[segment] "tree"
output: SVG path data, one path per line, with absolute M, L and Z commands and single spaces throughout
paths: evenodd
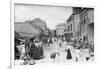
M 40 33 L 44 33 L 45 34 L 47 27 L 46 22 L 39 18 L 36 18 L 30 22 L 31 25 L 40 31 Z

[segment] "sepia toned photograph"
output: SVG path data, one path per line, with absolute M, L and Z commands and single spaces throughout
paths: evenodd
M 59 63 L 84 62 L 88 63 L 89 62 L 94 61 L 94 8 L 88 7 L 82 7 L 64 6 L 45 5 L 33 4 L 27 4 L 15 3 L 14 6 L 14 45 L 14 64 L 15 66 L 20 65 L 33 65 L 45 63 Z

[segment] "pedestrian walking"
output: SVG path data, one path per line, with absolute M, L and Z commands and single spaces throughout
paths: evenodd
M 52 58 L 54 63 L 56 57 L 56 53 L 52 53 L 50 56 L 51 60 Z
M 66 60 L 67 59 L 69 60 L 72 59 L 72 55 L 70 49 L 66 50 L 67 52 Z

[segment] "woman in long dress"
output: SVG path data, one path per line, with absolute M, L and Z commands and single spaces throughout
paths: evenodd
M 60 49 L 59 44 L 56 38 L 54 38 L 53 41 L 53 52 L 50 57 L 51 57 L 52 60 L 53 58 L 53 62 L 59 62 L 59 55 L 60 57 L 59 51 L 59 47 Z
M 66 50 L 64 51 L 68 53 L 67 54 L 66 59 L 68 60 L 72 59 L 71 49 L 70 51 L 71 46 L 68 46 Z

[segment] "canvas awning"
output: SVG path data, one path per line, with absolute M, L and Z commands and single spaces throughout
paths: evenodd
M 19 34 L 19 32 L 18 34 L 15 30 L 14 33 L 16 39 L 21 39 L 21 36 Z
M 15 24 L 14 29 L 15 31 L 19 33 L 22 37 L 28 37 L 35 36 L 35 35 L 40 33 L 39 30 L 38 30 L 29 24 L 27 23 L 15 23 L 14 26 Z

